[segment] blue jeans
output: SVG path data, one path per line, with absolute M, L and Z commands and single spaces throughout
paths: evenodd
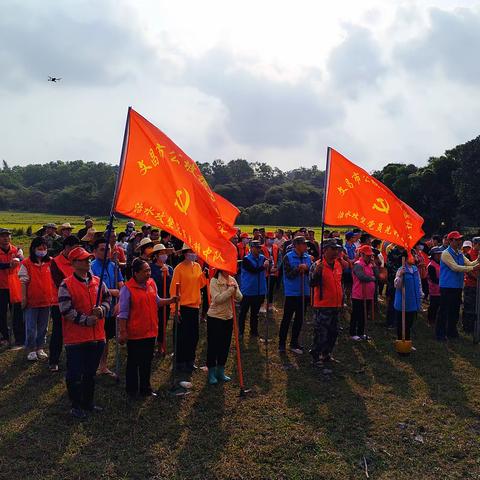
M 38 350 L 43 348 L 45 343 L 49 317 L 50 309 L 49 307 L 34 307 L 32 308 L 26 308 L 24 311 L 25 329 L 26 333 L 25 348 L 33 350 Z

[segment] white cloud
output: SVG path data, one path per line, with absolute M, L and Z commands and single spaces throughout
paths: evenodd
M 0 156 L 12 164 L 77 159 L 116 162 L 119 154 L 127 105 L 133 105 L 198 161 L 239 158 L 267 162 L 285 170 L 315 164 L 323 166 L 327 144 L 335 147 L 369 170 L 377 169 L 391 161 L 425 162 L 427 158 L 477 135 L 476 125 L 480 107 L 480 97 L 475 87 L 480 71 L 476 59 L 480 44 L 480 11 L 465 1 L 436 0 L 391 2 L 350 0 L 333 3 L 304 0 L 297 2 L 247 0 L 239 4 L 217 0 L 173 2 L 152 0 L 112 2 L 45 0 L 41 2 L 5 2 L 0 19 L 0 104 L 2 108 Z M 64 77 L 60 84 L 46 83 L 46 76 L 52 74 Z

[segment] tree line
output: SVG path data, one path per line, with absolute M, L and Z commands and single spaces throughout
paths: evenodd
M 212 189 L 240 208 L 239 224 L 272 225 L 320 225 L 321 215 L 325 173 L 316 166 L 309 168 L 303 167 L 284 172 L 278 168 L 262 163 L 238 159 L 227 162 L 219 159 L 210 162 L 198 163 L 199 167 Z M 480 137 L 445 152 L 442 156 L 429 158 L 427 164 L 422 167 L 404 163 L 389 163 L 381 170 L 374 172 L 374 176 L 386 185 L 397 195 L 424 217 L 426 232 L 442 232 L 452 228 L 475 227 L 480 226 L 480 211 L 478 203 L 477 184 L 480 177 Z M 87 162 L 78 160 L 67 162 L 59 161 L 10 167 L 4 160 L 0 173 L 0 209 L 20 211 L 103 216 L 108 215 L 112 201 L 117 167 L 104 163 Z

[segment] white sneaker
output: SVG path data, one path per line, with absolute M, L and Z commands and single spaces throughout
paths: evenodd
M 265 306 L 262 305 L 259 311 L 259 313 L 266 313 L 266 309 Z
M 34 352 L 30 352 L 27 356 L 27 360 L 32 361 L 37 361 L 38 359 L 37 352 L 33 351 Z
M 41 349 L 36 352 L 38 359 L 46 359 L 49 357 L 43 349 Z
M 292 347 L 288 349 L 293 353 L 300 355 L 304 353 L 303 350 L 297 347 Z
M 356 341 L 360 341 L 361 339 L 361 337 L 360 337 L 356 335 L 351 337 L 350 336 L 351 340 Z

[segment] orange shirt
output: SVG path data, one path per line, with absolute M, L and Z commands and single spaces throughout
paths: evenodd
M 196 262 L 190 263 L 182 262 L 175 267 L 170 287 L 170 296 L 175 296 L 176 283 L 180 283 L 180 306 L 186 306 L 196 308 L 200 307 L 201 299 L 200 289 L 206 285 L 207 281 L 200 265 Z

